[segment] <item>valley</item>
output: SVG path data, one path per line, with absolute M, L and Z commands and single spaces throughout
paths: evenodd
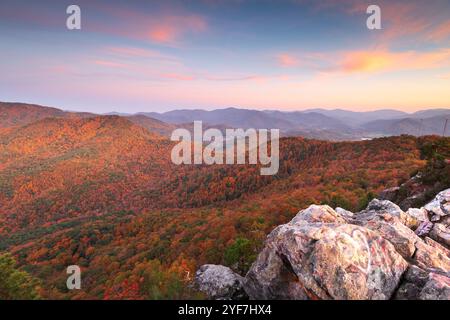
M 11 253 L 21 267 L 40 282 L 39 295 L 44 298 L 61 299 L 174 299 L 202 297 L 200 293 L 193 291 L 189 284 L 196 269 L 204 263 L 224 264 L 241 273 L 246 272 L 262 247 L 265 237 L 276 226 L 290 220 L 298 211 L 316 203 L 355 211 L 363 208 L 384 189 L 397 186 L 406 181 L 427 163 L 421 155 L 423 146 L 439 143 L 449 152 L 450 138 L 401 136 L 380 138 L 367 141 L 346 141 L 340 142 L 312 140 L 301 137 L 285 137 L 280 140 L 280 168 L 275 176 L 260 176 L 260 165 L 173 165 L 169 157 L 174 143 L 165 136 L 165 130 L 173 125 L 154 120 L 136 123 L 127 116 L 107 116 L 58 112 L 44 109 L 45 115 L 40 112 L 19 121 L 2 118 L 0 136 L 0 250 Z M 80 265 L 83 273 L 83 291 L 68 291 L 65 285 L 65 266 Z M 8 114 L 15 114 L 14 109 L 8 105 Z

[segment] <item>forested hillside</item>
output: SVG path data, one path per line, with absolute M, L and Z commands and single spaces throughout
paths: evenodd
M 276 176 L 259 176 L 259 167 L 250 165 L 176 166 L 170 162 L 170 153 L 173 143 L 161 135 L 119 116 L 43 118 L 23 126 L 17 125 L 0 131 L 0 250 L 12 254 L 21 269 L 39 282 L 38 295 L 43 298 L 79 298 L 111 299 L 126 298 L 151 299 L 200 297 L 188 287 L 195 269 L 203 263 L 221 263 L 243 273 L 250 267 L 266 236 L 274 227 L 289 220 L 300 210 L 313 203 L 320 203 L 352 210 L 360 210 L 383 189 L 399 185 L 427 163 L 422 146 L 437 142 L 445 148 L 450 148 L 450 138 L 400 136 L 357 142 L 331 142 L 284 137 L 280 142 L 280 170 Z M 65 267 L 73 264 L 81 266 L 83 273 L 83 290 L 67 291 Z

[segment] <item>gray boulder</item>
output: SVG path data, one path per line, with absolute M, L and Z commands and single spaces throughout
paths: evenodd
M 450 189 L 448 189 L 441 192 L 430 202 L 426 205 L 425 204 L 424 209 L 434 216 L 435 219 L 441 219 L 450 214 Z
M 443 224 L 437 223 L 435 223 L 429 235 L 432 239 L 445 246 L 450 249 L 450 228 Z
M 422 290 L 419 297 L 423 300 L 450 300 L 450 277 L 443 275 L 432 273 L 430 273 L 428 281 Z
M 243 300 L 248 298 L 248 297 L 243 288 L 243 278 L 239 275 L 235 273 L 229 268 L 224 266 L 207 264 L 200 267 L 195 276 L 195 284 L 197 288 L 211 299 L 218 300 Z
M 412 264 L 405 273 L 403 277 L 403 281 L 399 287 L 394 298 L 397 300 L 420 300 L 420 294 L 422 290 L 425 286 L 429 278 L 429 272 L 426 271 Z

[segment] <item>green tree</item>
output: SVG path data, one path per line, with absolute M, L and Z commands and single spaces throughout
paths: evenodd
M 357 211 L 360 211 L 366 209 L 367 205 L 368 207 L 369 202 L 375 198 L 375 194 L 373 192 L 369 192 L 359 198 L 357 208 L 358 208 Z
M 245 238 L 239 237 L 234 242 L 234 243 L 227 247 L 224 253 L 224 258 L 225 264 L 235 269 L 239 272 L 243 274 L 250 268 L 251 264 L 255 258 L 255 251 L 251 241 Z
M 425 167 L 422 171 L 421 180 L 425 185 L 434 185 L 438 184 L 440 189 L 444 189 L 450 187 L 450 166 L 448 160 L 450 157 L 450 138 L 442 138 L 436 141 L 424 143 L 420 149 L 422 158 L 427 160 L 427 163 Z
M 10 254 L 0 255 L 0 299 L 5 300 L 32 300 L 39 299 L 38 288 L 38 281 L 27 273 L 16 268 L 16 262 Z
M 350 201 L 348 201 L 345 197 L 338 195 L 333 195 L 330 201 L 329 202 L 329 206 L 331 206 L 333 208 L 340 207 L 347 210 L 351 210 L 352 209 L 352 205 Z

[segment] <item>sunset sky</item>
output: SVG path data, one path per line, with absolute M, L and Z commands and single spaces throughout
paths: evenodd
M 35 103 L 73 110 L 96 112 L 164 111 L 183 108 L 211 109 L 229 107 L 260 109 L 299 110 L 310 108 L 339 108 L 359 111 L 387 108 L 409 111 L 431 108 L 450 108 L 450 0 L 407 1 L 303 0 L 272 0 L 96 1 L 69 0 L 41 1 L 1 0 L 0 5 L 0 100 Z M 82 30 L 69 32 L 66 27 L 66 7 L 71 4 L 80 5 L 82 12 Z M 378 4 L 382 11 L 382 30 L 368 30 L 366 26 L 368 4 Z

